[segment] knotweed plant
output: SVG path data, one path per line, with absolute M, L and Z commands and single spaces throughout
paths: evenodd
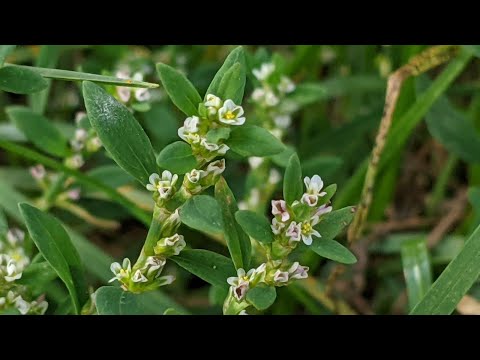
M 69 76 L 81 81 L 86 113 L 78 113 L 70 138 L 66 137 L 43 116 L 25 107 L 14 107 L 8 110 L 11 120 L 38 148 L 62 161 L 58 163 L 40 154 L 30 156 L 41 164 L 31 167 L 31 174 L 42 194 L 31 205 L 21 200 L 20 211 L 31 238 L 40 252 L 33 260 L 24 255 L 20 231 L 6 231 L 0 252 L 0 309 L 16 309 L 21 313 L 44 313 L 48 305 L 38 296 L 39 290 L 21 276 L 41 265 L 60 278 L 67 288 L 70 298 L 64 306 L 70 313 L 111 314 L 128 305 L 130 313 L 141 313 L 146 296 L 159 288 L 174 283 L 173 263 L 210 284 L 215 295 L 221 298 L 224 314 L 257 314 L 269 308 L 277 297 L 276 288 L 288 286 L 309 276 L 309 268 L 303 261 L 303 254 L 309 250 L 325 258 L 348 264 L 356 262 L 354 255 L 334 239 L 353 218 L 353 206 L 333 211 L 331 200 L 337 185 L 324 186 L 320 174 L 303 178 L 300 159 L 295 152 L 285 146 L 282 141 L 289 128 L 294 107 L 284 106 L 296 87 L 277 62 L 263 62 L 251 71 L 256 80 L 250 99 L 253 109 L 250 114 L 244 103 L 244 92 L 247 75 L 244 48 L 238 47 L 230 53 L 202 96 L 183 73 L 164 63 L 158 63 L 156 68 L 164 92 L 183 115 L 183 121 L 177 132 L 178 140 L 156 151 L 134 113 L 147 110 L 140 103 L 148 104 L 155 84 L 145 83 L 141 72 L 132 73 L 130 68 L 119 69 L 115 77 L 76 73 Z M 110 285 L 94 290 L 87 287 L 83 264 L 75 246 L 81 236 L 45 211 L 59 207 L 106 231 L 119 226 L 116 222 L 92 216 L 85 208 L 75 204 L 93 186 L 118 201 L 149 228 L 137 258 L 128 257 L 110 264 Z M 248 163 L 254 171 L 263 165 L 267 172 L 266 187 L 253 187 L 245 209 L 239 210 L 234 194 L 226 180 L 230 162 Z M 107 184 L 120 173 L 99 171 L 94 179 L 83 174 L 90 158 L 103 152 L 137 183 L 137 189 L 120 192 Z M 201 232 L 225 247 L 224 253 L 195 248 L 186 227 Z M 284 174 L 272 166 L 274 156 L 283 158 Z M 133 198 L 147 195 L 148 204 L 140 208 Z M 251 199 L 255 192 L 264 192 L 263 204 Z M 34 122 L 44 130 L 35 136 L 30 126 Z M 283 197 L 275 192 L 283 177 Z M 178 312 L 174 305 L 166 313 Z M 23 69 L 10 64 L 4 68 Z M 158 126 L 162 128 L 162 119 L 158 118 Z

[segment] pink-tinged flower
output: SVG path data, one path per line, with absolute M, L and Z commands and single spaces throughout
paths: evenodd
M 330 212 L 332 211 L 332 206 L 328 206 L 325 204 L 319 207 L 318 208 L 315 213 L 314 216 L 320 217 L 320 216 Z
M 292 221 L 289 226 L 286 232 L 286 236 L 290 239 L 290 242 L 299 242 L 301 239 L 301 228 L 302 224 L 300 223 L 297 224 L 295 221 Z
M 271 227 L 272 231 L 275 235 L 279 235 L 285 227 L 286 226 L 285 223 L 281 222 L 280 222 L 275 218 L 273 218 Z
M 281 221 L 284 222 L 288 221 L 290 218 L 290 214 L 289 214 L 286 206 L 286 202 L 283 200 L 273 200 L 271 201 L 272 209 L 272 213 L 274 216 L 279 215 L 281 216 Z
M 309 266 L 303 266 L 299 265 L 299 262 L 294 262 L 293 264 L 288 271 L 290 280 L 291 279 L 304 279 L 308 277 Z
M 32 176 L 35 180 L 42 180 L 44 179 L 46 175 L 46 171 L 43 165 L 40 164 L 30 168 L 30 172 Z
M 289 274 L 290 273 L 279 270 L 277 270 L 273 278 L 274 282 L 278 284 L 282 284 L 288 282 L 289 276 Z

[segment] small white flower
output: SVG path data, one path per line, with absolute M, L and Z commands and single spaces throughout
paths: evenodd
M 308 206 L 313 207 L 317 205 L 318 201 L 318 196 L 306 193 L 302 195 L 301 202 L 308 205 Z
M 273 92 L 269 91 L 267 91 L 265 97 L 265 104 L 270 107 L 273 107 L 279 104 L 280 100 L 279 99 Z
M 309 266 L 303 266 L 299 265 L 299 262 L 294 262 L 293 264 L 288 271 L 290 280 L 291 279 L 304 279 L 308 277 Z
M 252 93 L 251 97 L 255 102 L 259 102 L 263 101 L 263 100 L 265 96 L 265 90 L 262 88 L 256 88 Z
M 332 206 L 327 206 L 326 204 L 319 206 L 314 215 L 315 216 L 320 217 L 322 215 L 328 213 L 332 211 Z
M 197 134 L 191 133 L 189 133 L 183 136 L 185 137 L 184 139 L 187 143 L 192 144 L 196 144 L 200 143 L 202 138 Z
M 266 274 L 266 263 L 262 263 L 262 264 L 252 271 L 251 269 L 247 274 L 248 276 L 250 273 L 250 282 L 258 283 L 260 282 L 264 282 Z
M 202 146 L 206 149 L 211 152 L 215 152 L 219 150 L 219 146 L 217 144 L 213 143 L 211 143 L 207 142 L 206 138 L 202 138 L 201 143 L 200 141 L 201 146 Z
M 245 311 L 247 310 L 244 310 L 240 311 L 241 312 L 237 315 L 250 315 Z
M 281 176 L 277 169 L 271 169 L 269 175 L 268 181 L 269 183 L 274 185 L 280 182 L 281 180 Z
M 80 121 L 86 116 L 88 115 L 85 112 L 81 111 L 80 111 L 75 114 L 75 118 L 74 120 L 76 125 L 79 125 Z
M 221 122 L 230 125 L 241 125 L 245 123 L 245 117 L 241 116 L 245 113 L 241 106 L 235 104 L 232 100 L 228 99 L 224 103 L 222 107 L 218 110 L 219 120 Z
M 151 176 L 150 174 L 149 181 L 151 183 L 146 185 L 147 190 L 154 192 L 158 191 L 160 198 L 165 199 L 169 197 L 172 193 L 174 189 L 174 185 L 175 185 L 178 179 L 178 174 L 173 174 L 167 170 L 163 170 L 161 179 L 158 174 L 154 173 Z
M 26 301 L 20 296 L 18 296 L 15 301 L 15 306 L 19 312 L 23 315 L 25 315 L 29 312 L 30 308 L 30 304 Z
M 298 223 L 294 221 L 292 221 L 287 229 L 286 234 L 286 235 L 290 240 L 290 242 L 297 242 L 301 240 L 301 223 Z
M 186 141 L 187 141 L 187 134 L 193 134 L 198 132 L 198 127 L 200 123 L 200 119 L 196 116 L 191 116 L 193 117 L 189 117 L 184 121 L 184 125 L 178 129 L 178 133 L 179 137 Z
M 78 154 L 77 154 L 66 159 L 66 165 L 71 168 L 76 169 L 77 169 L 81 168 L 84 164 L 84 160 L 82 155 Z
M 250 276 L 254 271 L 253 268 L 247 275 L 242 267 L 237 270 L 237 277 L 228 277 L 227 282 L 231 287 L 234 297 L 240 302 L 245 296 L 248 290 L 249 290 Z
M 74 136 L 74 139 L 80 142 L 84 142 L 88 137 L 88 132 L 84 129 L 83 129 L 79 128 L 81 129 L 76 129 Z
M 275 217 L 275 215 L 280 215 L 281 217 L 281 221 L 284 222 L 289 220 L 290 218 L 290 214 L 289 214 L 286 206 L 286 202 L 283 200 L 273 200 L 271 201 L 272 209 L 272 213 Z
M 8 262 L 7 267 L 6 266 L 7 273 L 4 277 L 4 279 L 8 282 L 12 282 L 21 278 L 22 276 L 22 272 L 17 267 L 17 266 L 16 262 L 12 259 L 11 258 Z
M 118 96 L 122 102 L 126 103 L 129 101 L 131 93 L 131 89 L 127 87 L 124 87 L 120 86 L 118 87 L 117 88 L 117 92 Z
M 125 257 L 121 266 L 118 262 L 111 263 L 110 269 L 115 276 L 111 279 L 108 281 L 111 282 L 117 280 L 121 281 L 126 278 L 129 278 L 131 273 L 131 263 L 129 259 Z
M 165 246 L 170 247 L 173 249 L 173 254 L 176 255 L 180 254 L 181 251 L 185 248 L 186 244 L 185 240 L 183 235 L 175 234 L 173 236 L 165 238 Z
M 137 270 L 132 278 L 132 281 L 136 283 L 142 282 L 140 283 L 148 282 L 148 279 L 144 276 L 140 270 Z
M 150 100 L 151 96 L 151 94 L 147 88 L 139 88 L 134 91 L 135 97 L 137 101 L 142 102 Z
M 322 189 L 324 184 L 322 180 L 318 175 L 314 175 L 311 179 L 308 177 L 304 177 L 304 181 L 307 191 L 306 193 L 308 194 L 322 197 L 322 196 L 326 195 L 326 192 L 321 192 Z
M 311 245 L 313 241 L 312 236 L 318 237 L 322 237 L 321 236 L 318 231 L 316 231 L 313 227 L 319 222 L 319 218 L 318 216 L 314 216 L 309 220 L 311 221 L 306 221 L 301 224 L 301 234 L 303 242 L 307 245 Z
M 273 278 L 274 282 L 280 284 L 288 282 L 289 277 L 289 273 L 288 272 L 284 272 L 280 270 L 277 270 L 275 273 Z
M 225 159 L 219 159 L 221 160 L 217 160 L 208 164 L 207 169 L 206 168 L 207 173 L 213 173 L 214 176 L 217 176 L 223 173 L 225 169 Z
M 84 142 L 76 140 L 77 139 L 73 139 L 71 140 L 70 141 L 70 145 L 73 151 L 75 152 L 79 152 L 84 148 L 85 144 Z
M 274 136 L 278 139 L 281 140 L 283 135 L 283 130 L 282 130 L 278 128 L 275 128 L 267 130 Z
M 275 116 L 274 119 L 273 119 L 276 126 L 282 129 L 286 129 L 291 125 L 292 119 L 290 115 L 277 115 L 279 116 Z
M 163 286 L 171 284 L 175 280 L 175 276 L 171 275 L 165 275 L 167 276 L 163 276 L 156 279 L 156 282 L 157 286 Z
M 3 307 L 6 303 L 6 298 L 4 297 L 0 297 L 0 307 Z
M 99 137 L 95 136 L 87 141 L 86 146 L 87 151 L 92 153 L 97 151 L 102 147 L 102 143 Z
M 219 145 L 219 147 L 217 151 L 219 155 L 225 155 L 228 150 L 230 149 L 228 145 L 224 144 L 220 144 L 222 145 Z
M 249 163 L 251 168 L 254 169 L 258 168 L 263 162 L 265 160 L 261 157 L 249 157 L 248 160 Z
M 285 94 L 293 92 L 295 89 L 295 85 L 288 77 L 284 76 L 282 76 L 280 82 L 277 87 L 277 88 L 281 93 L 285 93 Z
M 81 192 L 80 188 L 76 188 L 69 190 L 67 193 L 68 198 L 71 200 L 76 201 L 80 199 L 80 196 Z
M 22 243 L 25 237 L 25 233 L 21 230 L 17 228 L 11 228 L 13 229 L 9 229 L 6 235 L 7 240 L 12 246 L 16 246 L 20 243 Z
M 32 302 L 31 306 L 34 307 L 36 312 L 41 315 L 45 314 L 45 313 L 48 308 L 48 304 L 45 300 L 38 302 L 36 301 Z
M 273 218 L 272 221 L 271 229 L 274 234 L 279 235 L 285 227 L 286 226 L 285 223 L 281 222 L 280 222 L 275 218 Z
M 43 165 L 40 164 L 30 168 L 30 172 L 32 176 L 35 180 L 42 180 L 44 179 L 46 175 L 46 171 Z
M 221 107 L 221 104 L 222 102 L 220 98 L 212 94 L 208 94 L 206 97 L 206 100 L 204 104 L 207 107 L 212 107 L 217 109 Z
M 266 80 L 275 70 L 275 65 L 272 63 L 263 63 L 260 68 L 261 69 L 253 69 L 252 72 L 256 78 L 260 81 Z
M 155 277 L 153 278 L 155 278 L 159 277 L 161 273 L 166 262 L 166 260 L 155 256 L 148 256 L 146 260 L 145 265 L 142 270 L 147 272 L 147 276 L 151 276 L 152 274 L 156 272 Z
M 194 184 L 198 183 L 200 180 L 201 179 L 206 176 L 206 172 L 202 170 L 198 170 L 194 169 L 192 170 L 186 174 L 188 181 Z

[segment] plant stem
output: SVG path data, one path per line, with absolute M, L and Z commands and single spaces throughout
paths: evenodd
M 82 219 L 88 223 L 103 229 L 114 230 L 118 229 L 120 225 L 117 221 L 110 220 L 98 218 L 89 213 L 88 211 L 81 207 L 75 204 L 65 201 L 57 201 L 55 205 L 68 211 Z
M 433 215 L 440 203 L 443 198 L 444 198 L 449 179 L 456 166 L 458 163 L 458 157 L 454 155 L 449 155 L 448 159 L 436 181 L 433 188 L 431 197 L 428 202 L 427 211 L 427 215 Z
M 59 173 L 58 176 L 48 189 L 45 194 L 45 202 L 47 209 L 51 207 L 55 201 L 57 197 L 64 188 L 65 181 L 68 179 L 68 175 L 64 173 Z
M 81 183 L 94 187 L 108 195 L 110 199 L 115 201 L 121 205 L 137 219 L 147 226 L 150 224 L 150 216 L 140 208 L 133 202 L 125 197 L 116 190 L 105 184 L 84 174 L 77 170 L 71 169 L 60 163 L 52 159 L 26 147 L 3 140 L 0 140 L 0 147 L 6 150 L 37 162 L 56 170 L 61 171 L 73 177 Z

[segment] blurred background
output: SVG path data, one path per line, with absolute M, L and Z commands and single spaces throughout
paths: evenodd
M 380 168 L 366 228 L 363 235 L 352 249 L 359 261 L 354 266 L 340 267 L 333 262 L 307 253 L 298 255 L 311 268 L 309 279 L 279 290 L 277 299 L 269 314 L 405 314 L 412 306 L 412 292 L 425 290 L 462 248 L 465 241 L 480 222 L 480 136 L 478 132 L 480 125 L 479 60 L 473 59 L 441 89 L 439 98 L 430 105 L 424 96 L 447 70 L 448 63 L 404 83 L 394 115 L 392 131 L 396 145 Z M 320 174 L 325 184 L 337 183 L 338 189 L 333 201 L 334 209 L 357 204 L 360 198 L 366 163 L 372 149 L 382 114 L 388 75 L 429 46 L 421 45 L 339 45 L 303 46 L 247 46 L 249 72 L 243 105 L 248 122 L 266 127 L 284 141 L 290 152 L 261 161 L 253 159 L 246 161 L 228 153 L 225 177 L 242 207 L 268 214 L 270 200 L 282 197 L 281 177 L 291 151 L 298 151 L 305 177 Z M 236 46 L 20 46 L 7 58 L 7 62 L 124 77 L 135 76 L 149 82 L 160 83 L 154 67 L 157 62 L 169 64 L 184 72 L 202 96 L 226 56 Z M 111 276 L 109 269 L 112 259 L 136 258 L 146 236 L 146 228 L 121 207 L 94 189 L 72 183 L 69 205 L 48 204 L 43 207 L 59 218 L 78 234 L 74 241 L 82 256 L 93 288 L 105 283 Z M 0 92 L 0 139 L 36 148 L 8 118 L 5 108 L 12 105 L 26 105 L 45 115 L 68 139 L 73 137 L 84 107 L 79 83 L 52 80 L 49 89 L 34 97 Z M 177 129 L 183 124 L 184 116 L 171 102 L 160 86 L 146 93 L 120 90 L 112 86 L 107 89 L 130 107 L 150 138 L 157 152 L 170 143 L 178 140 Z M 21 156 L 0 149 L 0 208 L 4 209 L 12 223 L 22 227 L 15 203 L 25 199 L 39 202 L 41 187 L 29 171 L 36 163 Z M 157 294 L 152 302 L 173 301 L 197 314 L 220 314 L 224 295 L 170 262 L 166 273 L 176 274 L 177 280 Z M 152 209 L 151 195 L 118 167 L 103 151 L 92 153 L 81 168 L 82 172 L 116 188 L 144 209 Z M 289 78 L 295 87 L 265 106 L 254 89 L 269 89 L 253 72 L 263 64 L 274 64 L 276 76 Z M 229 254 L 222 239 L 215 239 L 182 226 L 181 230 L 190 246 Z M 479 313 L 480 286 L 476 283 L 457 308 L 458 313 Z M 47 295 L 52 305 L 48 312 L 54 312 L 63 288 L 51 283 Z M 345 233 L 339 240 L 345 243 Z

